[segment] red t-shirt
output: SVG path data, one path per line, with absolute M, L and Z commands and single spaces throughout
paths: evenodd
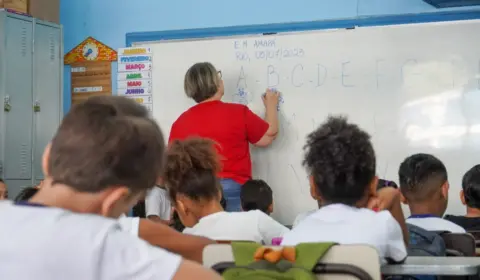
M 211 139 L 217 143 L 217 150 L 222 157 L 222 164 L 223 168 L 219 175 L 220 178 L 228 178 L 242 184 L 251 178 L 252 174 L 251 169 L 251 160 L 249 148 L 249 143 L 253 144 L 259 141 L 267 131 L 269 126 L 268 123 L 255 114 L 247 107 L 241 104 L 227 103 L 219 101 L 211 101 L 197 104 L 185 112 L 176 120 L 172 126 L 169 138 L 169 142 L 176 140 L 182 140 L 191 137 L 199 137 Z

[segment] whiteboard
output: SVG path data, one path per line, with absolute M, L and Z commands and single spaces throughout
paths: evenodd
M 280 106 L 280 133 L 272 146 L 265 149 L 251 148 L 254 177 L 263 179 L 272 186 L 274 193 L 274 217 L 286 224 L 291 224 L 297 214 L 318 207 L 310 196 L 307 174 L 302 165 L 305 136 L 325 120 L 329 114 L 344 114 L 371 134 L 377 157 L 377 174 L 382 178 L 398 181 L 398 166 L 405 157 L 418 152 L 431 153 L 440 158 L 447 167 L 451 186 L 448 213 L 461 214 L 465 211 L 459 200 L 462 176 L 470 167 L 480 162 L 480 46 L 480 20 L 459 21 L 357 28 L 351 30 L 343 29 L 235 37 L 224 37 L 199 40 L 173 40 L 139 43 L 134 45 L 150 47 L 153 53 L 153 115 L 168 136 L 172 124 L 180 114 L 195 103 L 184 95 L 183 86 L 184 75 L 189 67 L 197 62 L 210 61 L 222 72 L 225 85 L 224 101 L 243 103 L 257 111 L 262 108 L 261 95 L 268 86 L 281 90 L 283 100 Z

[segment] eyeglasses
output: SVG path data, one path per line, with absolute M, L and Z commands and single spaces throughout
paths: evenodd
M 222 72 L 221 71 L 217 71 L 217 73 L 220 79 L 222 78 Z

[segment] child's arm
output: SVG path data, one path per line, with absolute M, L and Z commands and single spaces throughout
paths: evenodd
M 214 244 L 215 242 L 206 238 L 180 233 L 165 225 L 153 222 L 147 219 L 140 219 L 139 230 L 139 237 L 153 245 L 160 247 L 169 251 L 180 255 L 188 259 L 196 261 L 200 263 L 202 262 L 202 254 L 204 247 L 210 244 Z
M 385 209 L 388 210 L 401 227 L 404 241 L 406 246 L 408 246 L 409 240 L 408 228 L 407 228 L 400 202 L 400 194 L 399 190 L 393 187 L 383 187 L 377 191 L 377 195 L 378 203 L 377 207 L 381 210 Z
M 289 229 L 272 218 L 266 214 L 262 212 L 257 210 L 258 211 L 253 211 L 258 214 L 258 229 L 262 237 L 264 244 L 271 245 L 274 238 L 283 237 L 283 235 L 290 231 Z

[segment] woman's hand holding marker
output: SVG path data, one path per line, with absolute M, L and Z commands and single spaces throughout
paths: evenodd
M 270 108 L 277 108 L 279 103 L 280 93 L 280 92 L 275 89 L 267 89 L 265 93 L 262 95 L 262 99 L 265 106 L 267 110 Z

